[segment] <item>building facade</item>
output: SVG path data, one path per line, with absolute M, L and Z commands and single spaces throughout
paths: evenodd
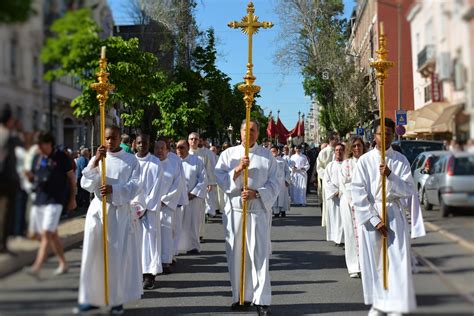
M 406 17 L 411 25 L 412 59 L 413 79 L 414 85 L 413 94 L 415 106 L 414 111 L 408 112 L 408 136 L 419 138 L 444 139 L 454 138 L 463 141 L 472 138 L 472 114 L 474 101 L 472 95 L 473 70 L 472 18 L 473 2 L 469 0 L 440 1 L 434 0 L 418 0 L 413 3 Z
M 71 101 L 80 94 L 80 88 L 73 77 L 65 77 L 51 83 L 46 82 L 43 78 L 45 67 L 40 60 L 40 53 L 45 42 L 49 27 L 55 19 L 61 17 L 67 11 L 89 6 L 94 8 L 93 16 L 102 28 L 104 37 L 112 35 L 113 25 L 112 16 L 106 0 L 77 0 L 73 1 L 59 0 L 34 0 L 33 5 L 35 13 L 24 23 L 0 25 L 0 95 L 2 95 L 1 106 L 9 105 L 25 131 L 29 132 L 44 131 L 51 131 L 55 137 L 57 143 L 75 149 L 82 145 L 88 145 L 91 137 L 91 123 L 73 116 Z
M 320 124 L 319 123 L 319 115 L 320 111 L 319 108 L 320 106 L 316 99 L 317 98 L 313 98 L 311 104 L 308 114 L 306 115 L 304 124 L 305 128 L 305 139 L 306 143 L 311 144 L 317 144 L 321 143 L 321 134 L 319 128 Z
M 353 57 L 360 68 L 366 75 L 366 80 L 372 87 L 374 102 L 371 106 L 374 114 L 378 114 L 378 90 L 374 72 L 370 65 L 370 61 L 376 58 L 376 51 L 378 47 L 378 41 L 380 22 L 384 23 L 384 32 L 387 37 L 388 60 L 395 62 L 395 66 L 388 71 L 388 78 L 385 82 L 385 115 L 395 120 L 395 114 L 398 109 L 412 110 L 414 106 L 412 90 L 413 90 L 411 42 L 409 37 L 410 25 L 404 18 L 414 0 L 399 0 L 395 1 L 383 0 L 358 0 L 351 17 L 349 29 L 350 33 L 348 48 L 348 55 Z

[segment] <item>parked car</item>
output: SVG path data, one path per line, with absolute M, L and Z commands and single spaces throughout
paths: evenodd
M 449 152 L 440 158 L 434 165 L 433 172 L 426 181 L 425 186 L 426 202 L 429 207 L 433 205 L 439 205 L 442 217 L 446 217 L 458 207 L 468 208 L 474 211 L 474 154 L 465 152 Z
M 411 165 L 415 159 L 420 153 L 428 151 L 436 151 L 445 150 L 443 142 L 439 141 L 425 140 L 401 140 L 392 142 L 392 148 L 399 151 L 406 156 L 406 157 Z
M 426 181 L 430 175 L 433 171 L 433 165 L 437 162 L 439 158 L 448 153 L 447 151 L 429 151 L 421 153 L 417 156 L 411 165 L 411 169 L 414 181 L 415 187 L 418 193 L 420 202 L 424 205 L 426 210 L 432 210 L 432 205 L 428 204 L 426 198 L 425 189 L 425 185 Z

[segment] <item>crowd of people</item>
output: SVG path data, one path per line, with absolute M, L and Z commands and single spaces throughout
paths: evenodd
M 240 129 L 241 143 L 236 146 L 212 146 L 196 132 L 190 133 L 187 139 L 172 140 L 163 137 L 152 143 L 149 135 L 140 134 L 132 138 L 113 126 L 106 128 L 105 144 L 97 148 L 93 157 L 86 147 L 75 153 L 56 146 L 54 138 L 49 133 L 39 133 L 34 140 L 14 132 L 14 119 L 7 108 L 2 114 L 0 127 L 1 215 L 1 251 L 8 251 L 6 242 L 10 233 L 27 234 L 41 241 L 35 263 L 25 271 L 38 278 L 49 247 L 57 255 L 59 263 L 54 275 L 68 273 L 68 267 L 57 231 L 61 215 L 78 207 L 88 208 L 85 223 L 78 306 L 75 311 L 79 313 L 109 305 L 113 314 L 123 313 L 123 304 L 141 298 L 144 290 L 154 289 L 159 281 L 159 275 L 173 273 L 173 266 L 180 254 L 200 254 L 205 231 L 205 219 L 221 214 L 225 233 L 226 252 L 232 291 L 232 310 L 241 310 L 255 304 L 260 315 L 270 315 L 271 291 L 269 268 L 272 217 L 286 217 L 291 207 L 305 206 L 307 193 L 313 186 L 317 189 L 327 240 L 344 247 L 348 277 L 362 279 L 365 303 L 373 306 L 368 315 L 397 314 L 413 311 L 416 306 L 411 270 L 414 263 L 410 251 L 409 237 L 419 237 L 425 234 L 419 203 L 407 159 L 390 147 L 395 131 L 395 124 L 387 118 L 385 132 L 375 125 L 375 144 L 371 150 L 361 137 L 355 136 L 342 143 L 336 133 L 329 133 L 328 142 L 319 147 L 297 146 L 293 148 L 273 146 L 269 143 L 257 144 L 259 125 L 252 119 L 249 126 L 250 154 L 245 157 L 246 126 L 244 121 Z M 246 272 L 245 304 L 239 304 L 240 264 L 242 253 L 242 215 L 243 201 L 248 201 L 247 240 L 249 268 Z M 107 207 L 109 272 L 109 303 L 105 302 L 105 287 L 103 282 L 102 201 L 105 197 Z M 384 290 L 380 273 L 380 246 L 383 238 L 388 238 L 390 267 L 388 277 L 390 289 Z M 381 177 L 387 177 L 388 224 L 381 220 Z M 387 145 L 385 164 L 379 161 L 383 136 Z M 248 170 L 248 190 L 243 190 L 244 169 Z M 105 162 L 106 185 L 101 185 L 102 162 Z

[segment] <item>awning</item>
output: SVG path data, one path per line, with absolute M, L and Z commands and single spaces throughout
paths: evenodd
M 415 120 L 414 132 L 419 133 L 431 133 L 434 122 L 440 118 L 441 114 L 444 110 L 448 104 L 443 102 L 434 102 L 426 105 L 421 108 L 416 110 L 418 114 Z
M 432 131 L 437 133 L 441 133 L 448 132 L 453 133 L 453 127 L 456 115 L 463 110 L 463 105 L 461 104 L 462 105 L 457 105 L 446 107 L 439 118 L 433 123 L 432 127 Z

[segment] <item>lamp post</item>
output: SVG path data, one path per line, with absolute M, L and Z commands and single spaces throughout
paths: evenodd
M 227 131 L 229 139 L 229 142 L 231 146 L 233 146 L 232 141 L 233 127 L 230 123 L 228 127 L 227 126 Z

